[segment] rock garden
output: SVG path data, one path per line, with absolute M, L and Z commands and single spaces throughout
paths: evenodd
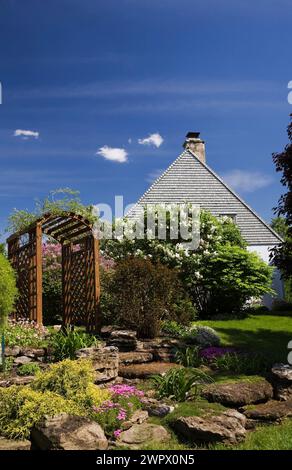
M 287 364 L 287 346 L 292 336 L 292 308 L 287 304 L 269 311 L 259 303 L 259 297 L 270 292 L 272 269 L 247 250 L 245 243 L 231 219 L 218 220 L 206 212 L 201 213 L 201 244 L 194 253 L 181 246 L 180 240 L 132 239 L 102 241 L 99 262 L 101 287 L 98 313 L 100 317 L 99 327 L 91 329 L 82 316 L 69 320 L 64 311 L 61 256 L 65 249 L 47 237 L 43 245 L 42 322 L 10 313 L 26 303 L 18 289 L 19 273 L 15 273 L 5 253 L 0 256 L 0 304 L 2 343 L 2 367 L 0 375 L 0 450 L 17 450 L 196 449 L 290 449 L 292 444 L 292 366 Z M 80 278 L 71 282 L 72 289 L 77 287 L 74 308 L 84 308 Z M 14 229 L 23 227 L 25 214 L 21 211 L 13 215 Z M 79 240 L 70 260 L 79 256 Z M 71 207 L 67 200 L 67 207 L 62 209 L 62 218 Z M 62 227 L 72 222 L 61 220 Z M 83 207 L 81 212 L 83 216 L 89 209 Z
M 265 429 L 273 431 L 289 425 L 292 414 L 292 367 L 277 363 L 270 370 L 263 360 L 235 347 L 222 346 L 218 334 L 209 327 L 197 325 L 180 337 L 170 337 L 165 333 L 154 339 L 138 339 L 136 331 L 104 327 L 98 339 L 79 330 L 62 332 L 58 327 L 40 328 L 28 322 L 10 322 L 6 332 L 11 345 L 6 348 L 6 371 L 1 373 L 0 396 L 1 449 L 65 449 L 121 449 L 220 448 L 239 447 Z M 20 343 L 30 343 L 30 346 L 14 346 L 16 339 Z M 291 434 L 286 434 L 286 440 L 291 439 Z

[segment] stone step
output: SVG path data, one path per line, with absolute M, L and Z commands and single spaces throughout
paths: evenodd
M 210 402 L 215 402 L 220 403 L 225 406 L 238 408 L 246 405 L 266 402 L 273 397 L 273 389 L 270 383 L 263 378 L 255 381 L 242 381 L 208 385 L 201 390 L 201 395 Z
M 143 363 L 147 363 L 153 361 L 153 357 L 152 353 L 148 352 L 138 352 L 132 351 L 134 352 L 120 352 L 119 355 L 119 361 L 120 365 L 139 364 Z

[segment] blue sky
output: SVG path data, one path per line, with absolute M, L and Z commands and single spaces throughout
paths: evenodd
M 206 142 L 207 163 L 230 183 L 248 203 L 268 221 L 282 189 L 271 159 L 271 153 L 282 149 L 287 140 L 285 131 L 292 108 L 288 103 L 288 82 L 292 79 L 291 56 L 292 5 L 290 0 L 231 1 L 226 0 L 51 0 L 47 3 L 36 0 L 2 0 L 0 7 L 0 80 L 2 84 L 3 102 L 0 107 L 0 233 L 4 231 L 8 215 L 14 207 L 32 209 L 34 198 L 42 198 L 52 189 L 68 186 L 81 191 L 82 200 L 87 203 L 113 203 L 114 195 L 124 195 L 125 203 L 134 202 L 147 188 L 152 178 L 165 168 L 179 155 L 186 131 L 199 131 Z M 164 142 L 152 141 L 142 141 L 153 134 L 160 134 Z M 101 155 L 116 159 L 110 161 Z

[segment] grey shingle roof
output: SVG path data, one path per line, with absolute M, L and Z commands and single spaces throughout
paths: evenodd
M 249 245 L 274 245 L 281 242 L 281 238 L 232 190 L 228 187 L 212 169 L 200 161 L 197 157 L 191 150 L 186 149 L 150 187 L 142 196 L 127 215 L 134 218 L 144 205 L 149 204 L 172 203 L 181 203 L 186 202 L 200 205 L 202 209 L 210 211 L 213 215 L 218 216 L 224 214 L 236 214 L 236 222 L 240 229 L 243 236 Z

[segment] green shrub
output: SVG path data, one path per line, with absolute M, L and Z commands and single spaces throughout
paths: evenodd
M 1 369 L 5 370 L 5 357 L 4 353 L 5 339 L 5 329 L 7 322 L 8 315 L 12 312 L 17 295 L 16 279 L 14 271 L 7 258 L 0 252 L 0 337 L 1 359 L 1 364 L 0 362 Z
M 164 397 L 172 398 L 178 402 L 182 402 L 188 399 L 195 399 L 198 394 L 198 388 L 200 384 L 208 383 L 211 382 L 211 378 L 207 374 L 197 369 L 173 368 L 168 371 L 165 375 L 161 376 L 159 375 L 152 377 L 152 379 L 158 389 L 158 394 L 159 398 L 166 398 Z
M 78 404 L 71 400 L 66 400 L 61 396 L 49 391 L 43 393 L 39 391 L 33 390 L 29 387 L 12 386 L 7 388 L 0 388 L 0 434 L 5 437 L 11 439 L 24 439 L 29 437 L 30 431 L 34 424 L 41 420 L 45 416 L 53 416 L 59 413 L 64 412 L 77 415 L 82 415 L 83 413 Z
M 271 366 L 267 360 L 262 355 L 258 354 L 247 354 L 239 353 L 233 352 L 235 353 L 228 353 L 224 355 L 215 357 L 212 361 L 212 365 L 220 372 L 231 372 L 236 374 L 245 375 L 253 375 L 262 374 L 266 373 Z
M 161 329 L 161 324 L 162 320 L 171 319 L 178 320 L 177 316 L 181 315 L 179 321 L 183 322 L 192 320 L 189 318 L 190 310 L 185 310 L 182 316 L 182 308 L 178 308 L 178 304 L 182 302 L 184 298 L 184 292 L 181 284 L 178 279 L 176 272 L 159 263 L 155 265 L 149 260 L 145 260 L 140 258 L 128 258 L 118 263 L 114 272 L 111 285 L 111 290 L 114 294 L 115 301 L 113 314 L 118 324 L 123 327 L 137 330 L 138 336 L 152 338 L 158 335 Z
M 186 334 L 188 330 L 186 326 L 182 325 L 177 322 L 173 320 L 164 320 L 162 323 L 161 329 L 163 333 L 172 337 L 176 337 L 178 338 L 182 337 Z
M 7 258 L 0 252 L 0 330 L 5 326 L 8 315 L 12 312 L 15 301 L 17 296 L 16 279 L 14 271 Z
M 194 346 L 192 347 L 186 347 L 185 349 L 181 349 L 176 352 L 175 359 L 176 362 L 185 367 L 191 367 L 195 368 L 200 366 L 202 362 L 200 355 L 200 350 L 198 347 Z
M 53 350 L 53 353 L 55 360 L 60 361 L 67 358 L 72 359 L 76 358 L 76 351 L 82 348 L 84 348 L 98 345 L 98 340 L 93 335 L 83 332 L 77 330 L 73 330 L 68 327 L 65 331 L 62 330 L 58 332 L 51 335 L 50 342 L 50 346 Z
M 184 338 L 189 342 L 194 343 L 198 345 L 203 348 L 213 346 L 220 346 L 220 338 L 217 332 L 213 328 L 206 326 L 200 325 L 196 325 L 188 330 Z
M 19 367 L 18 367 L 17 371 L 18 375 L 22 376 L 26 376 L 35 375 L 41 371 L 40 367 L 38 364 L 32 363 L 27 363 L 29 364 L 24 364 Z
M 212 253 L 207 251 L 203 255 L 191 256 L 184 261 L 183 268 L 183 276 L 185 284 L 197 308 L 200 317 L 213 317 L 219 314 L 236 314 L 241 311 L 248 300 L 252 297 L 258 298 L 266 294 L 272 294 L 271 284 L 273 268 L 259 258 L 258 254 L 249 252 L 246 249 L 228 244 L 226 245 L 217 246 L 216 251 Z
M 82 359 L 76 360 L 65 359 L 61 362 L 55 364 L 51 364 L 49 368 L 45 371 L 37 374 L 32 386 L 35 390 L 42 391 L 48 390 L 64 397 L 65 398 L 74 398 L 78 392 L 85 392 L 87 389 L 90 383 L 93 383 L 95 374 L 92 364 L 90 361 Z
M 4 364 L 0 365 L 0 372 L 5 374 L 10 372 L 13 368 L 14 362 L 14 358 L 12 357 L 6 357 L 5 360 Z

